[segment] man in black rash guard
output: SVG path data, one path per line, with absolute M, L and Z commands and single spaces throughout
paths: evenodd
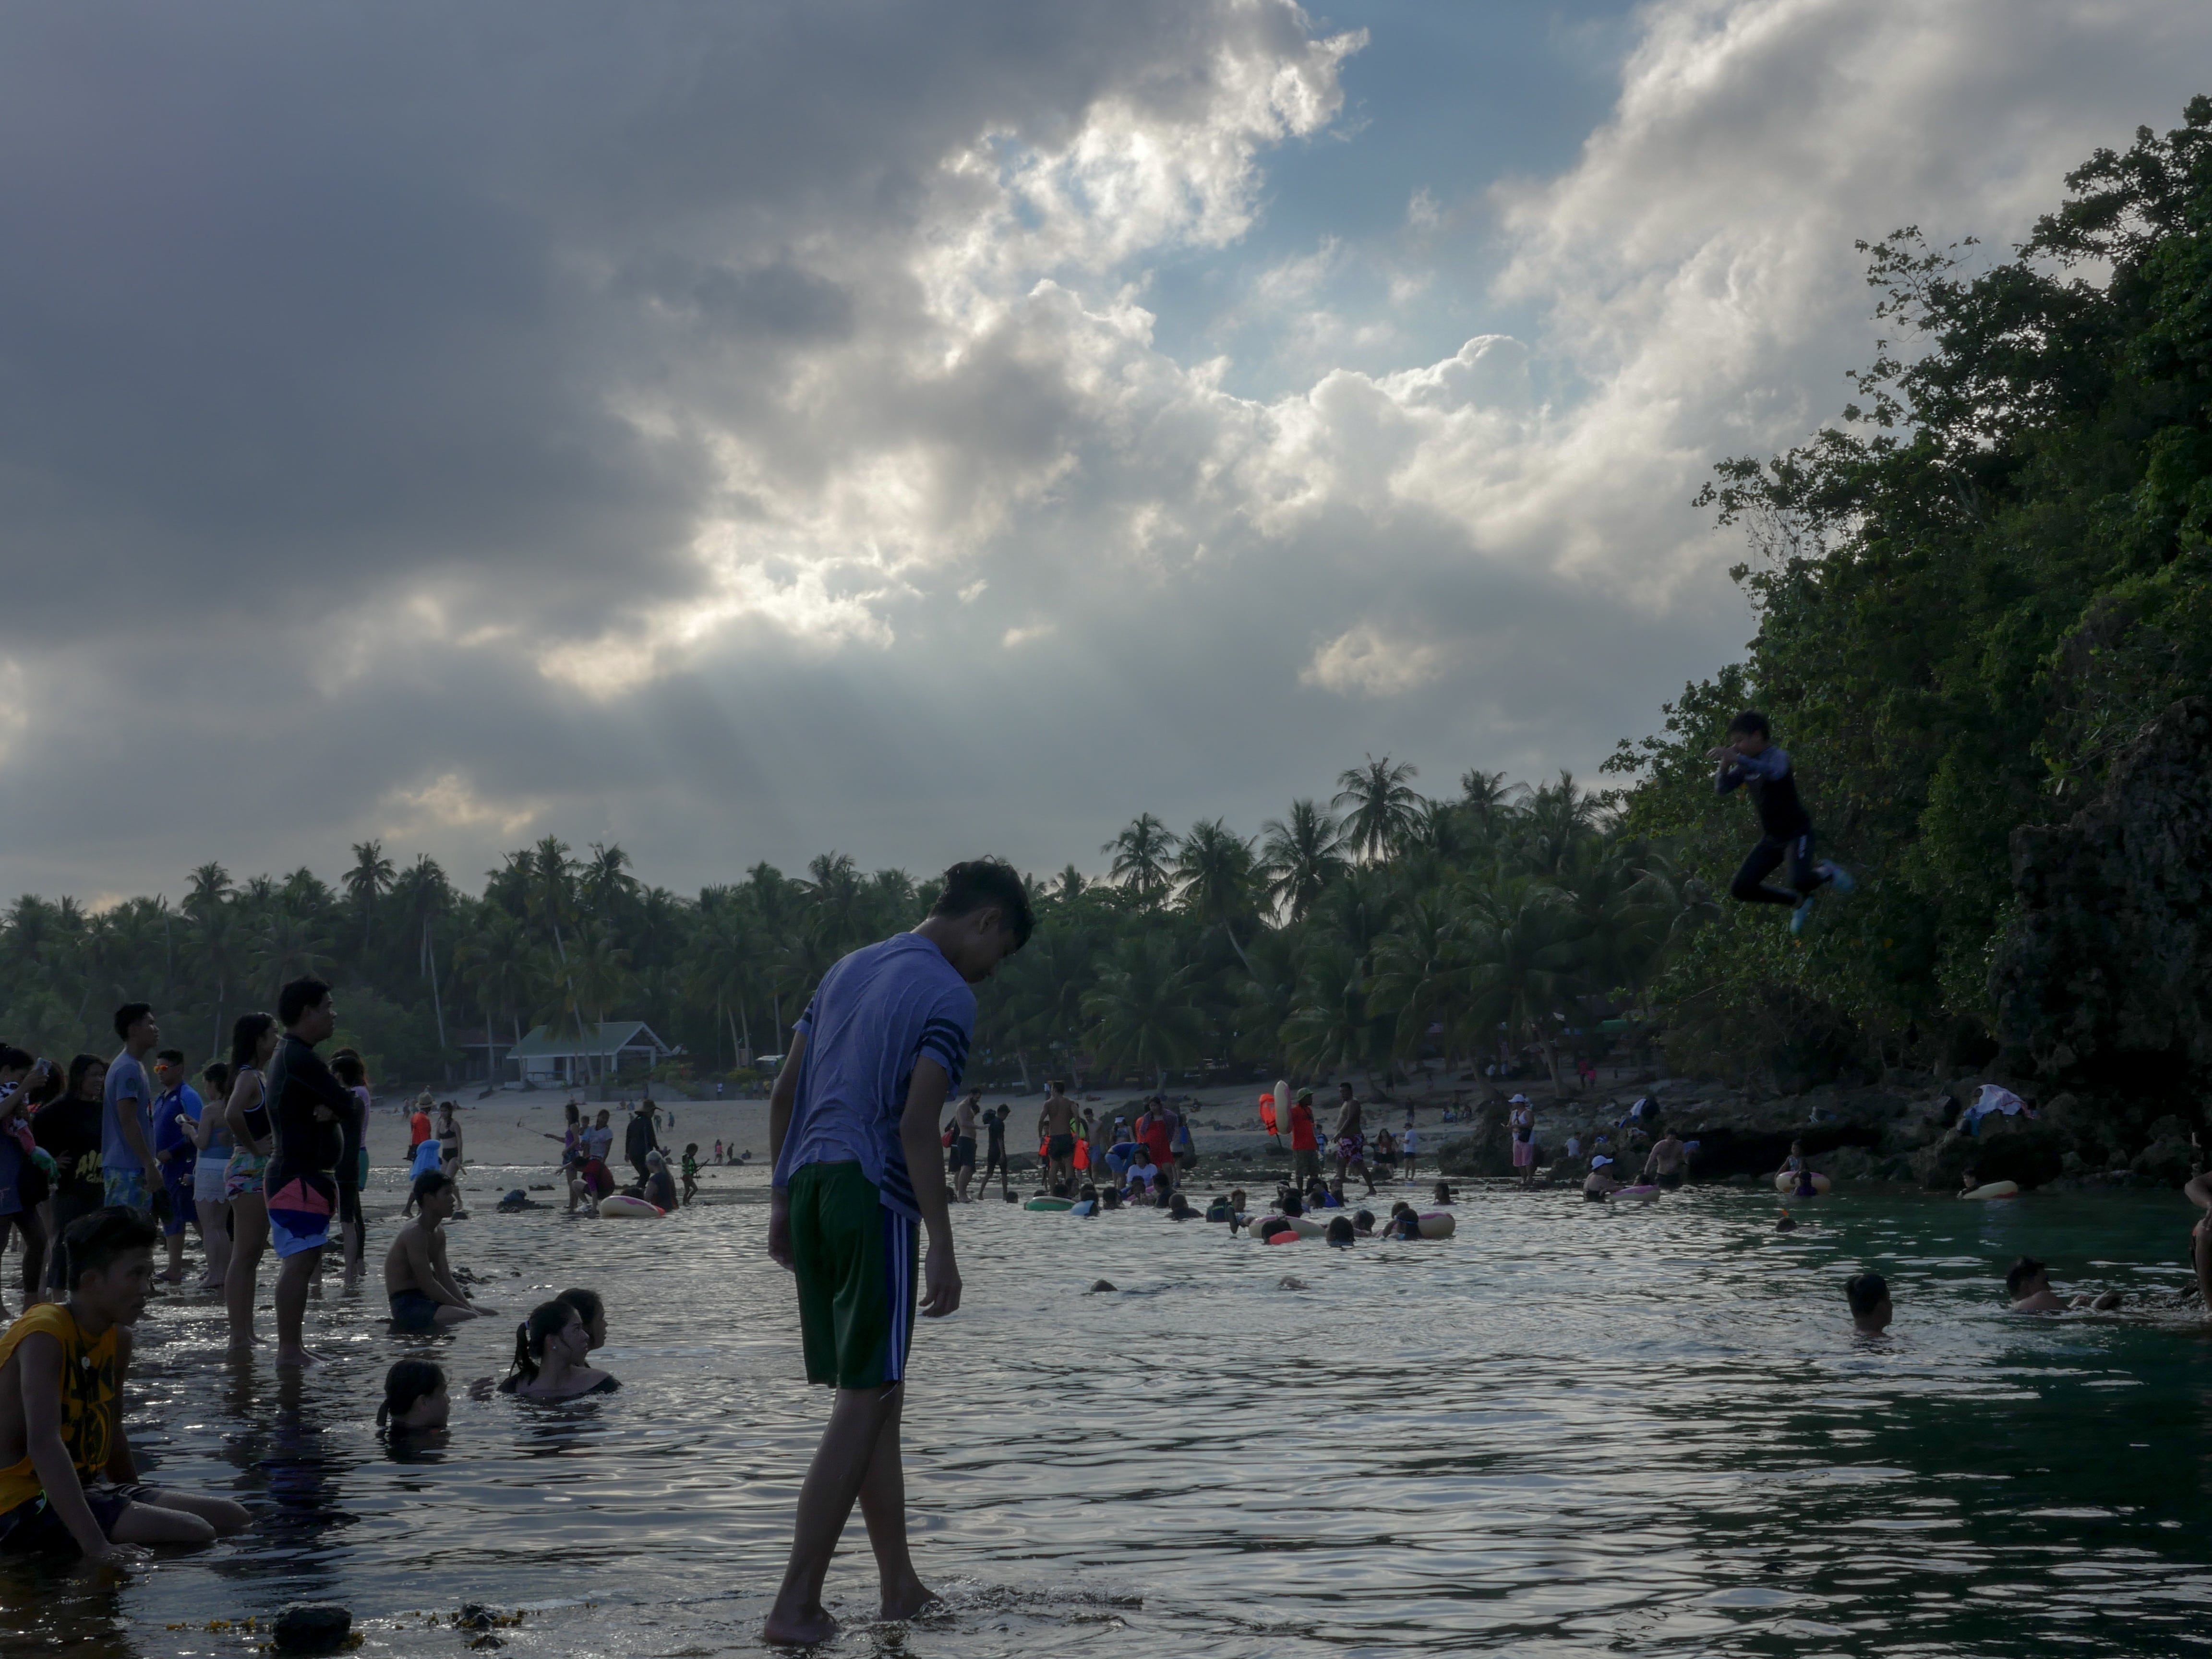
M 1756 710 L 1745 710 L 1730 721 L 1728 743 L 1708 751 L 1707 759 L 1719 763 L 1715 787 L 1723 795 L 1741 786 L 1748 790 L 1759 818 L 1763 836 L 1742 864 L 1729 887 L 1731 896 L 1741 902 L 1792 906 L 1791 932 L 1801 933 L 1810 916 L 1814 896 L 1821 885 L 1832 885 L 1838 893 L 1849 893 L 1856 884 L 1846 871 L 1827 860 L 1813 860 L 1814 826 L 1800 799 L 1788 752 L 1772 744 L 1767 717 Z M 1786 864 L 1787 890 L 1765 884 L 1765 877 Z
M 267 1070 L 265 1090 L 273 1129 L 273 1146 L 264 1182 L 271 1243 L 282 1263 L 275 1290 L 279 1368 L 321 1363 L 302 1341 L 307 1294 L 335 1218 L 338 1197 L 335 1173 L 343 1146 L 343 1127 L 357 1104 L 313 1049 L 336 1028 L 329 986 L 313 979 L 288 982 L 281 990 L 277 1017 L 286 1030 Z

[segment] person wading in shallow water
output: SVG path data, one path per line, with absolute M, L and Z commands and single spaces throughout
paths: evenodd
M 939 1133 L 945 1099 L 960 1081 L 972 1036 L 976 985 L 1027 941 L 1034 922 L 1021 878 L 1009 866 L 986 860 L 952 866 L 932 912 L 916 929 L 849 954 L 830 969 L 796 1027 L 770 1098 L 769 1139 L 774 1170 L 768 1246 L 774 1259 L 795 1273 L 808 1381 L 836 1389 L 828 1425 L 799 1492 L 790 1560 L 763 1632 L 769 1642 L 810 1644 L 828 1640 L 838 1628 L 821 1600 L 826 1571 L 857 1498 L 879 1571 L 882 1619 L 907 1620 L 933 1599 L 912 1565 L 906 1533 L 900 1434 L 905 1371 L 915 1316 L 947 1316 L 961 1304 Z M 926 1292 L 916 1301 L 917 1231 L 927 1227 Z

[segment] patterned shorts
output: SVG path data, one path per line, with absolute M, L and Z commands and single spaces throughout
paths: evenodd
M 234 1200 L 245 1196 L 261 1196 L 267 1158 L 241 1149 L 233 1152 L 226 1166 L 225 1191 L 227 1198 Z

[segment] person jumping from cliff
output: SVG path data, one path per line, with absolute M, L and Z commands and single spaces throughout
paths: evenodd
M 1786 751 L 1772 744 L 1768 718 L 1756 710 L 1744 710 L 1729 723 L 1727 743 L 1708 751 L 1706 759 L 1718 763 L 1715 787 L 1722 795 L 1747 786 L 1759 816 L 1763 835 L 1730 882 L 1729 895 L 1741 902 L 1792 906 L 1791 932 L 1801 934 L 1809 919 L 1814 894 L 1825 884 L 1840 894 L 1850 892 L 1856 884 L 1846 871 L 1827 860 L 1814 860 L 1814 826 L 1799 798 L 1790 759 Z M 1788 889 L 1770 885 L 1764 879 L 1778 867 L 1785 867 Z

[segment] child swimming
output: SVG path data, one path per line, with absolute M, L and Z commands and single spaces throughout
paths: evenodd
M 378 1410 L 376 1421 L 379 1430 L 394 1434 L 428 1431 L 444 1428 L 449 1420 L 451 1403 L 445 1376 L 440 1366 L 422 1359 L 404 1359 L 392 1364 L 385 1379 L 385 1397 Z

